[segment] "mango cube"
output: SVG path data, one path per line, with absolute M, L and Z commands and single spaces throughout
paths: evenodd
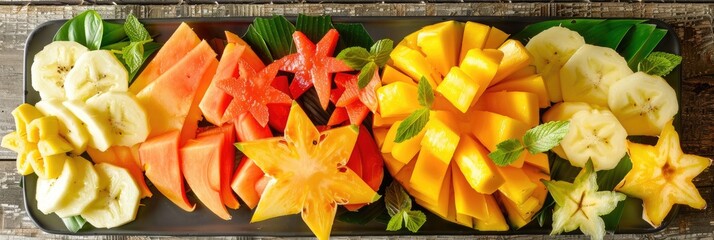
M 484 220 L 478 219 L 474 219 L 474 228 L 480 231 L 508 231 L 509 227 L 501 210 L 496 201 L 492 195 L 485 195 L 487 206 L 488 206 L 489 218 Z
M 393 62 L 394 66 L 402 72 L 406 74 L 416 81 L 419 81 L 423 76 L 427 79 L 433 88 L 435 88 L 437 83 L 441 82 L 441 76 L 431 65 L 423 54 L 418 51 L 402 45 L 397 45 L 390 54 L 390 57 Z
M 507 116 L 520 121 L 530 127 L 534 127 L 539 124 L 540 119 L 539 114 L 538 99 L 538 95 L 528 92 L 492 92 L 483 94 L 482 96 L 476 104 L 476 109 L 492 112 Z
M 483 49 L 495 49 L 502 45 L 502 43 L 508 39 L 509 36 L 510 35 L 495 27 L 491 27 L 490 32 L 489 30 L 488 36 L 484 45 Z
M 395 83 L 388 84 L 378 88 L 376 92 L 379 106 L 379 110 L 381 117 L 385 118 L 409 115 L 410 114 L 421 107 L 418 102 L 417 93 L 417 88 L 416 86 L 401 82 L 393 82 Z
M 503 185 L 498 188 L 499 192 L 503 194 L 507 198 L 513 201 L 517 205 L 523 204 L 530 197 L 533 192 L 537 187 L 537 185 L 531 181 L 522 169 L 509 166 L 503 167 L 497 167 L 498 171 L 505 180 Z
M 494 85 L 510 75 L 515 72 L 530 65 L 532 61 L 532 58 L 530 54 L 527 50 L 522 44 L 522 43 L 516 40 L 509 39 L 504 42 L 498 49 L 504 53 L 504 57 L 500 64 L 496 75 L 490 85 Z
M 544 81 L 540 75 L 534 75 L 528 77 L 512 80 L 502 82 L 493 86 L 489 87 L 487 92 L 512 91 L 519 91 L 535 93 L 538 97 L 539 107 L 544 108 L 550 106 L 550 100 L 546 90 Z
M 381 79 L 383 84 L 387 84 L 395 82 L 403 82 L 412 84 L 416 85 L 413 79 L 401 72 L 395 68 L 389 65 L 385 65 Z
M 454 160 L 463 174 L 470 186 L 478 192 L 485 194 L 491 194 L 497 190 L 504 183 L 504 179 L 497 170 L 495 165 L 492 160 L 488 157 L 489 152 L 482 146 L 467 135 L 462 135 L 459 145 L 454 155 Z
M 483 93 L 486 85 L 480 85 L 468 75 L 463 72 L 459 67 L 452 67 L 451 69 L 436 89 L 436 91 L 443 95 L 455 107 L 464 114 L 468 110 L 474 100 L 474 99 L 478 99 L 477 93 Z
M 489 215 L 485 197 L 485 195 L 475 191 L 468 182 L 459 168 L 457 164 L 451 164 L 452 168 L 452 173 L 454 196 L 454 203 L 457 215 L 464 215 L 483 220 L 487 219 Z
M 441 120 L 436 118 L 431 118 L 425 127 L 426 131 L 421 141 L 422 150 L 428 150 L 435 157 L 442 162 L 447 165 L 449 164 L 458 145 L 460 137 L 459 134 Z
M 417 44 L 425 55 L 429 63 L 443 76 L 447 74 L 450 68 L 457 65 L 457 60 L 460 53 L 460 49 L 464 28 L 464 24 L 456 21 L 446 21 L 423 28 L 419 33 L 417 37 Z
M 448 162 L 446 163 L 441 160 L 427 149 L 421 149 L 417 158 L 415 167 L 410 180 L 410 184 L 414 190 L 420 192 L 425 197 L 424 201 L 432 203 L 439 201 L 441 192 L 445 192 L 448 194 L 449 188 L 440 188 L 445 180 L 445 176 L 450 166 Z
M 464 30 L 461 45 L 460 55 L 458 61 L 459 63 L 462 62 L 468 51 L 472 49 L 483 49 L 484 46 L 490 31 L 490 27 L 486 25 L 479 23 L 470 21 L 465 23 Z

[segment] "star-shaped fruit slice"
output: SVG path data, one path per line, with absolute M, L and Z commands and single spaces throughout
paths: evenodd
M 562 181 L 543 181 L 556 203 L 555 210 L 553 213 L 553 222 L 551 234 L 558 234 L 564 231 L 567 232 L 575 230 L 579 228 L 584 234 L 588 235 L 593 239 L 603 239 L 605 232 L 605 225 L 604 220 L 600 217 L 609 213 L 615 209 L 619 201 L 623 201 L 626 197 L 624 194 L 610 191 L 598 191 L 598 187 L 596 179 L 597 175 L 593 170 L 593 165 L 592 161 L 588 161 L 584 169 L 578 174 L 573 183 Z
M 253 117 L 259 122 L 261 126 L 266 126 L 269 120 L 269 115 L 268 104 L 273 104 L 278 103 L 289 104 L 292 100 L 288 95 L 270 85 L 276 77 L 280 67 L 278 63 L 271 64 L 259 71 L 255 69 L 244 61 L 239 62 L 239 78 L 229 78 L 218 80 L 217 87 L 221 89 L 233 97 L 233 99 L 229 104 L 223 116 L 223 121 L 226 122 L 236 118 L 245 112 L 250 112 Z
M 293 103 L 290 110 L 284 137 L 279 137 L 236 143 L 237 148 L 241 151 L 268 175 L 272 177 L 265 189 L 250 222 L 255 222 L 286 215 L 301 213 L 303 221 L 319 239 L 328 239 L 330 233 L 338 205 L 371 203 L 380 196 L 353 171 L 346 166 L 358 137 L 358 127 L 353 125 L 335 128 L 321 132 L 317 129 L 297 103 Z
M 279 60 L 282 66 L 280 70 L 296 73 L 290 87 L 291 94 L 296 99 L 311 87 L 314 86 L 323 109 L 327 108 L 329 101 L 332 82 L 331 73 L 350 71 L 353 69 L 340 60 L 333 57 L 332 56 L 340 34 L 334 29 L 330 29 L 316 45 L 301 32 L 297 31 L 293 33 L 293 40 L 298 52 L 287 56 Z
M 682 152 L 678 135 L 670 121 L 663 129 L 655 146 L 646 145 L 632 142 L 628 142 L 628 150 L 633 166 L 631 170 L 618 185 L 616 190 L 624 193 L 630 196 L 642 199 L 644 209 L 643 218 L 655 227 L 660 226 L 674 204 L 683 204 L 698 209 L 706 208 L 706 203 L 691 180 L 712 164 L 711 159 Z

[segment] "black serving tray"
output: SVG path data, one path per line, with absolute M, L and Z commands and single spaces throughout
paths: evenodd
M 225 221 L 217 217 L 198 201 L 192 193 L 188 193 L 189 200 L 197 204 L 196 211 L 189 213 L 180 209 L 163 196 L 152 186 L 153 197 L 143 199 L 135 221 L 117 228 L 109 229 L 97 229 L 87 225 L 77 233 L 69 232 L 59 217 L 53 214 L 45 215 L 38 210 L 35 195 L 37 176 L 33 174 L 24 177 L 24 186 L 25 206 L 30 217 L 40 229 L 46 232 L 56 234 L 95 235 L 202 235 L 213 236 L 217 235 L 260 236 L 314 236 L 298 215 L 280 217 L 256 223 L 249 223 L 252 213 L 244 204 L 239 210 L 229 210 L 234 219 Z M 362 23 L 374 39 L 390 38 L 397 42 L 410 33 L 415 31 L 426 25 L 445 20 L 474 21 L 497 27 L 505 32 L 514 34 L 530 24 L 545 20 L 559 19 L 540 17 L 421 17 L 333 17 L 333 22 Z M 254 18 L 249 16 L 236 18 L 199 18 L 145 19 L 141 20 L 152 34 L 157 34 L 155 40 L 160 43 L 164 43 L 182 21 L 188 23 L 202 39 L 224 39 L 224 31 L 230 31 L 242 35 Z M 549 222 L 542 228 L 534 221 L 520 229 L 501 232 L 482 232 L 446 221 L 424 209 L 428 220 L 416 235 L 483 235 L 548 234 L 550 230 Z M 28 37 L 25 48 L 25 87 L 24 102 L 33 104 L 39 101 L 39 95 L 31 86 L 30 69 L 33 56 L 52 40 L 55 33 L 65 20 L 45 22 L 35 29 Z M 628 200 L 622 219 L 616 233 L 649 233 L 661 230 L 671 223 L 679 208 L 675 206 L 660 228 L 653 228 L 642 220 L 642 205 L 640 200 Z M 394 232 L 386 231 L 386 224 L 374 221 L 361 225 L 335 221 L 332 231 L 332 236 L 350 236 L 399 235 L 414 234 L 405 230 Z M 669 30 L 667 34 L 655 50 L 680 54 L 679 41 L 670 26 L 659 20 L 649 19 L 649 22 Z M 666 79 L 675 88 L 681 100 L 681 67 L 677 67 Z

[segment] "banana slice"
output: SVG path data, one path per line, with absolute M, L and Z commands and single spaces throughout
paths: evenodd
M 559 144 L 561 146 L 567 158 L 573 166 L 584 167 L 588 160 L 592 158 L 595 170 L 605 170 L 614 168 L 622 157 L 626 154 L 627 138 L 627 133 L 614 115 L 608 110 L 598 110 L 594 109 L 580 111 L 574 114 L 570 120 L 569 131 Z
M 538 73 L 543 77 L 549 97 L 552 102 L 559 102 L 563 100 L 562 97 L 560 77 L 560 70 L 562 67 L 579 48 L 585 44 L 585 40 L 579 33 L 563 27 L 557 26 L 541 32 L 530 39 L 525 47 L 530 52 L 533 57 L 533 62 L 537 69 Z
M 45 99 L 35 104 L 35 106 L 42 114 L 49 116 L 56 116 L 59 121 L 59 134 L 70 142 L 73 147 L 72 154 L 79 155 L 85 151 L 90 138 L 90 136 L 86 128 L 78 118 L 64 106 L 63 106 L 61 101 L 57 99 Z
M 572 56 L 563 66 L 560 71 L 560 78 L 563 96 L 563 101 L 585 102 L 606 107 L 609 105 L 607 100 L 609 88 L 612 84 L 633 73 L 624 58 L 615 51 L 613 49 L 585 44 L 575 52 Z
M 646 135 L 657 136 L 662 130 L 666 123 L 672 119 L 679 109 L 678 99 L 675 91 L 662 77 L 650 75 L 642 72 L 637 72 L 615 83 L 610 87 L 608 99 L 608 104 L 613 113 L 627 131 L 628 135 Z
M 110 127 L 110 135 L 113 145 L 126 146 L 132 146 L 138 143 L 145 141 L 149 133 L 149 124 L 146 112 L 133 94 L 126 92 L 107 92 L 95 96 L 87 100 L 86 105 L 103 113 L 104 113 L 105 119 Z
M 62 218 L 80 215 L 82 211 L 96 199 L 99 187 L 99 177 L 92 164 L 89 160 L 79 156 L 75 156 L 70 158 L 77 163 L 78 174 L 71 180 L 70 192 L 64 193 L 63 206 L 55 211 L 58 216 Z
M 99 195 L 85 211 L 80 215 L 96 228 L 111 228 L 123 225 L 134 220 L 138 210 L 140 198 L 140 191 L 138 186 L 126 169 L 106 163 L 101 163 L 94 166 L 100 178 L 100 182 Z
M 31 68 L 31 82 L 33 88 L 38 91 L 42 99 L 56 98 L 61 99 L 65 99 L 65 92 L 64 88 L 66 76 L 74 66 L 79 57 L 89 50 L 79 43 L 67 41 L 56 41 L 47 45 L 39 52 L 34 56 Z
M 36 197 L 38 209 L 45 214 L 49 214 L 54 212 L 61 217 L 66 217 L 79 215 L 83 209 L 97 197 L 98 176 L 96 172 L 89 161 L 78 156 L 65 159 L 63 168 L 58 178 L 54 179 L 38 178 L 36 190 Z
M 82 101 L 78 99 L 73 100 L 68 100 L 63 102 L 63 105 L 82 122 L 84 127 L 86 127 L 87 132 L 91 133 L 88 143 L 89 147 L 95 148 L 101 151 L 106 151 L 112 144 L 111 131 L 111 127 L 106 119 L 110 118 L 107 115 L 107 114 L 96 109 L 89 107 Z
M 97 50 L 88 52 L 79 58 L 72 69 L 67 74 L 64 87 L 68 99 L 79 99 L 84 101 L 93 96 L 102 93 L 112 91 L 117 91 L 124 92 L 128 91 L 128 73 L 122 64 L 115 56 L 112 52 L 104 50 Z

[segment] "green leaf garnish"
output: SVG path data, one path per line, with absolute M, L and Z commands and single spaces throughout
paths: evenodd
M 429 84 L 427 79 L 423 76 L 422 76 L 418 84 L 418 100 L 420 105 L 424 107 L 430 108 L 434 100 L 434 94 L 431 85 Z
M 396 136 L 394 142 L 396 143 L 400 143 L 409 139 L 419 134 L 426 125 L 429 120 L 430 110 L 429 108 L 422 108 L 413 112 L 406 118 L 402 121 L 397 130 Z
M 377 71 L 378 67 L 373 61 L 369 61 L 364 67 L 363 66 L 358 76 L 358 87 L 361 89 L 367 86 L 373 78 L 374 76 L 375 71 Z
M 336 57 L 352 68 L 358 70 L 362 69 L 366 64 L 372 61 L 371 55 L 365 48 L 359 47 L 350 47 L 341 51 Z
M 271 62 L 276 59 L 279 59 L 294 52 L 295 48 L 293 43 L 292 36 L 296 29 L 294 25 L 283 16 L 275 16 L 268 18 L 263 18 L 259 17 L 255 19 L 248 29 L 243 39 L 251 46 L 257 46 L 254 49 L 260 58 L 265 62 Z
M 299 31 L 306 35 L 313 43 L 319 42 L 324 35 L 331 29 L 333 28 L 332 25 L 331 16 L 327 15 L 318 16 L 314 16 L 302 14 L 299 14 L 295 25 L 296 31 Z
M 389 59 L 389 56 L 393 49 L 393 41 L 390 39 L 381 39 L 376 42 L 370 49 L 370 53 L 373 57 L 374 58 L 374 62 L 381 68 L 383 68 L 386 64 Z
M 100 49 L 102 42 L 102 38 L 104 34 L 104 25 L 100 15 L 94 10 L 86 10 L 63 24 L 53 38 L 54 41 L 73 41 L 81 44 L 91 50 L 96 50 Z
M 639 63 L 638 71 L 644 72 L 648 74 L 662 77 L 667 75 L 676 67 L 681 63 L 682 57 L 677 55 L 668 53 L 660 52 L 652 52 L 649 56 Z
M 137 42 L 151 40 L 151 37 L 148 32 L 135 16 L 133 14 L 129 14 L 124 24 L 124 30 L 126 34 L 129 38 L 131 42 Z
M 516 139 L 508 139 L 496 145 L 497 149 L 489 154 L 489 156 L 497 166 L 502 166 L 509 165 L 518 159 L 524 150 L 528 150 L 531 154 L 535 154 L 547 151 L 558 145 L 563 138 L 568 133 L 569 127 L 569 121 L 553 121 L 541 124 L 527 131 L 523 137 L 523 143 L 522 143 Z
M 426 221 L 426 216 L 423 212 L 416 210 L 411 210 L 412 204 L 411 199 L 401 186 L 395 180 L 387 187 L 386 192 L 385 202 L 388 213 L 391 217 L 387 225 L 387 231 L 396 231 L 402 229 L 403 223 L 410 232 L 417 232 Z
M 104 31 L 102 39 L 102 50 L 105 46 L 120 42 L 128 37 L 124 29 L 124 25 L 105 21 L 103 21 L 103 31 Z
M 558 145 L 560 142 L 568 132 L 569 128 L 569 121 L 552 121 L 537 126 L 527 131 L 524 136 L 523 141 L 525 147 L 531 154 L 535 154 L 547 151 Z
M 127 46 L 122 49 L 122 58 L 127 67 L 129 72 L 137 72 L 143 63 L 144 57 L 144 45 L 147 41 L 142 41 L 138 42 L 132 42 Z
M 69 231 L 73 233 L 77 233 L 86 223 L 87 221 L 82 217 L 78 215 L 77 216 L 73 216 L 65 218 L 62 218 L 62 220 L 65 225 Z
M 501 166 L 506 166 L 512 163 L 517 160 L 522 152 L 523 152 L 524 148 L 520 141 L 516 139 L 509 139 L 497 144 L 497 149 L 488 155 L 496 165 Z

